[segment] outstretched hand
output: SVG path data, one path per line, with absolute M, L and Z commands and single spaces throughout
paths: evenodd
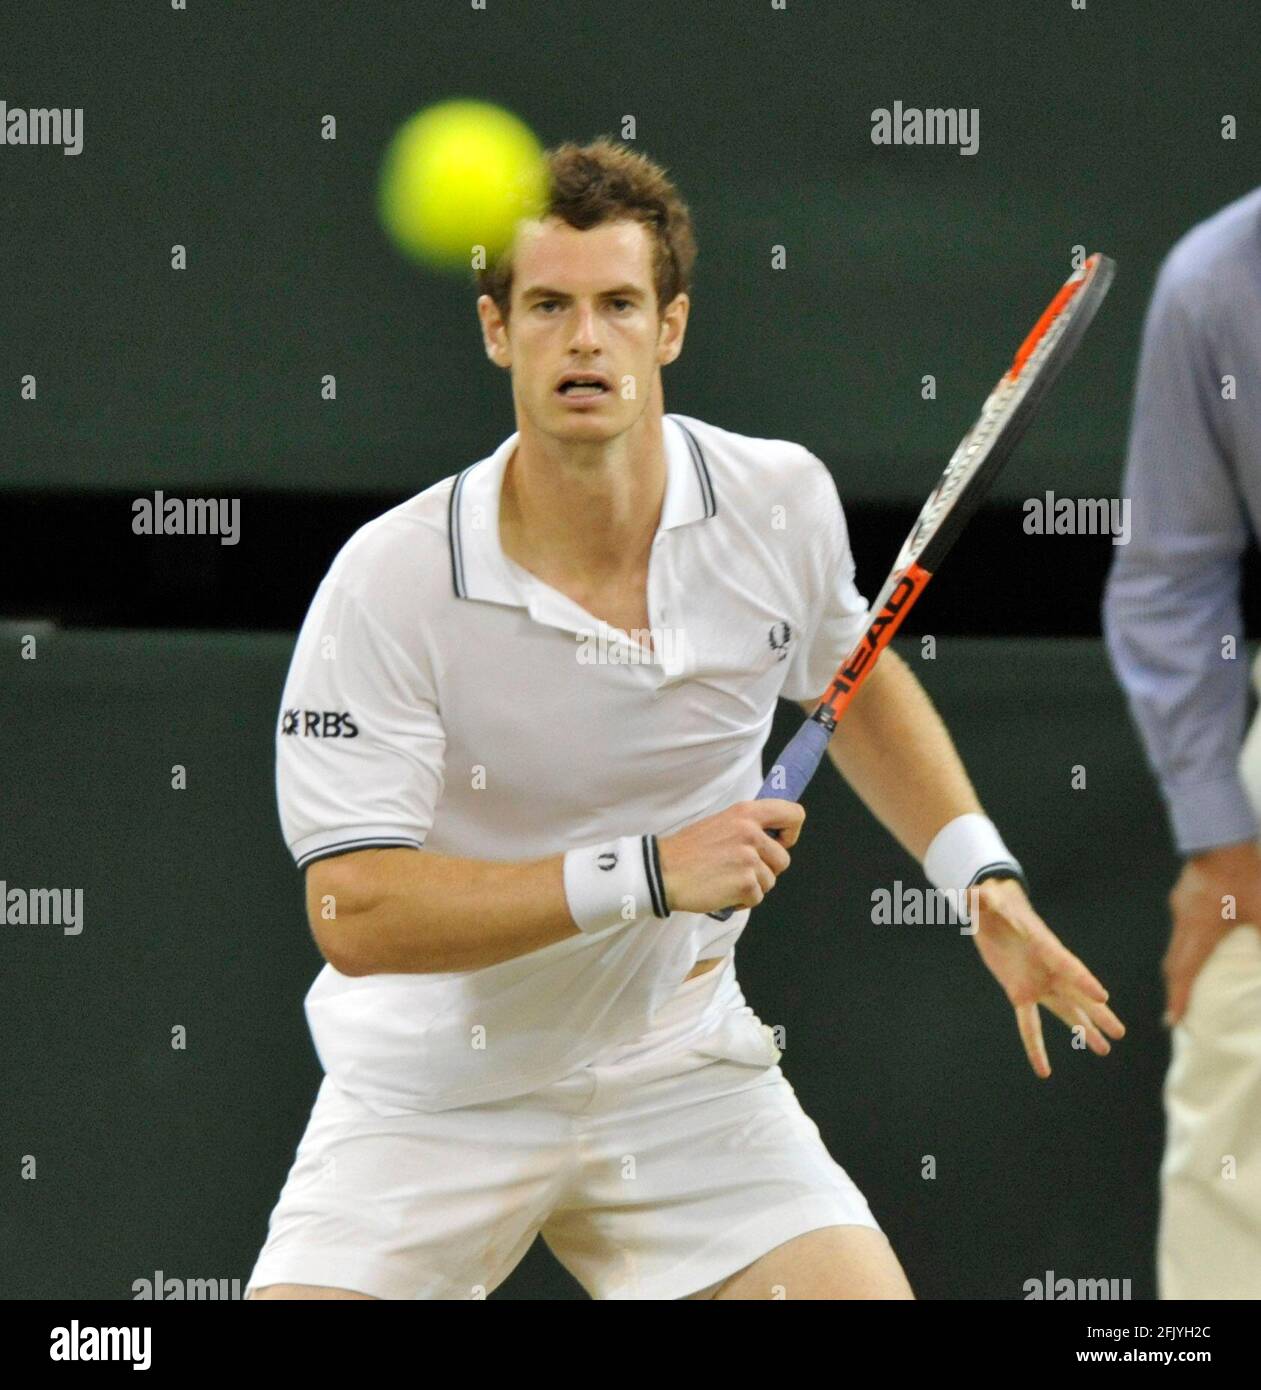
M 1100 1057 L 1112 1051 L 1105 1035 L 1119 1041 L 1126 1028 L 1107 1005 L 1108 993 L 1087 967 L 1060 942 L 1033 909 L 1020 883 L 1012 879 L 988 879 L 977 886 L 973 900 L 974 939 L 982 959 L 1013 1005 L 1020 1035 L 1034 1073 L 1044 1079 L 1051 1074 L 1042 1032 L 1039 1005 L 1045 1007 L 1071 1029 L 1080 1027 L 1087 1046 Z

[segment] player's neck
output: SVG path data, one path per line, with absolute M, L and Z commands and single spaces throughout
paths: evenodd
M 606 582 L 643 570 L 658 525 L 664 497 L 666 465 L 661 413 L 649 409 L 629 431 L 611 440 L 580 444 L 539 434 L 523 424 L 518 442 L 505 470 L 499 517 L 501 546 L 509 556 L 527 568 L 581 584 Z

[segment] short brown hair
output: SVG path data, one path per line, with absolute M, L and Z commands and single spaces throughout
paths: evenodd
M 569 141 L 545 153 L 550 183 L 546 206 L 540 217 L 558 217 L 580 231 L 611 221 L 636 220 L 647 226 L 653 236 L 653 272 L 659 314 L 679 293 L 688 291 L 697 251 L 690 212 L 663 169 L 647 157 L 603 135 L 582 147 Z M 477 289 L 493 299 L 506 323 L 509 316 L 513 279 L 513 265 L 509 249 L 492 265 L 476 272 Z

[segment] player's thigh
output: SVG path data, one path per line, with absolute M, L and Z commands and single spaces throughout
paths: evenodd
M 727 1279 L 692 1297 L 723 1299 L 914 1299 L 910 1284 L 884 1233 L 864 1226 L 829 1226 L 810 1231 L 779 1245 Z
M 290 1284 L 274 1284 L 251 1290 L 247 1297 L 253 1300 L 279 1299 L 288 1300 L 327 1299 L 369 1299 L 375 1301 L 375 1296 L 345 1289 L 312 1285 Z

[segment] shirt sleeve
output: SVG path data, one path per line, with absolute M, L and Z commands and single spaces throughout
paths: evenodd
M 811 616 L 802 641 L 796 646 L 781 691 L 782 698 L 798 701 L 815 700 L 825 692 L 839 666 L 868 625 L 868 604 L 855 585 L 855 562 L 851 552 L 846 521 L 834 479 L 824 463 L 811 455 L 820 477 L 806 516 L 812 530 L 803 551 L 807 566 L 806 587 L 811 599 Z
M 371 847 L 422 847 L 443 787 L 445 736 L 431 674 L 356 599 L 330 577 L 324 580 L 303 623 L 286 680 L 277 735 L 276 786 L 283 837 L 300 869 L 323 857 Z
M 1240 602 L 1241 556 L 1250 534 L 1229 451 L 1228 425 L 1221 410 L 1220 367 L 1195 290 L 1171 275 L 1167 265 L 1158 280 L 1144 328 L 1123 492 L 1132 507 L 1131 539 L 1116 549 L 1104 595 L 1103 622 L 1106 645 L 1165 800 L 1177 848 L 1184 854 L 1254 838 L 1257 826 L 1237 769 L 1249 694 Z M 1222 640 L 1234 636 L 1234 655 Z

